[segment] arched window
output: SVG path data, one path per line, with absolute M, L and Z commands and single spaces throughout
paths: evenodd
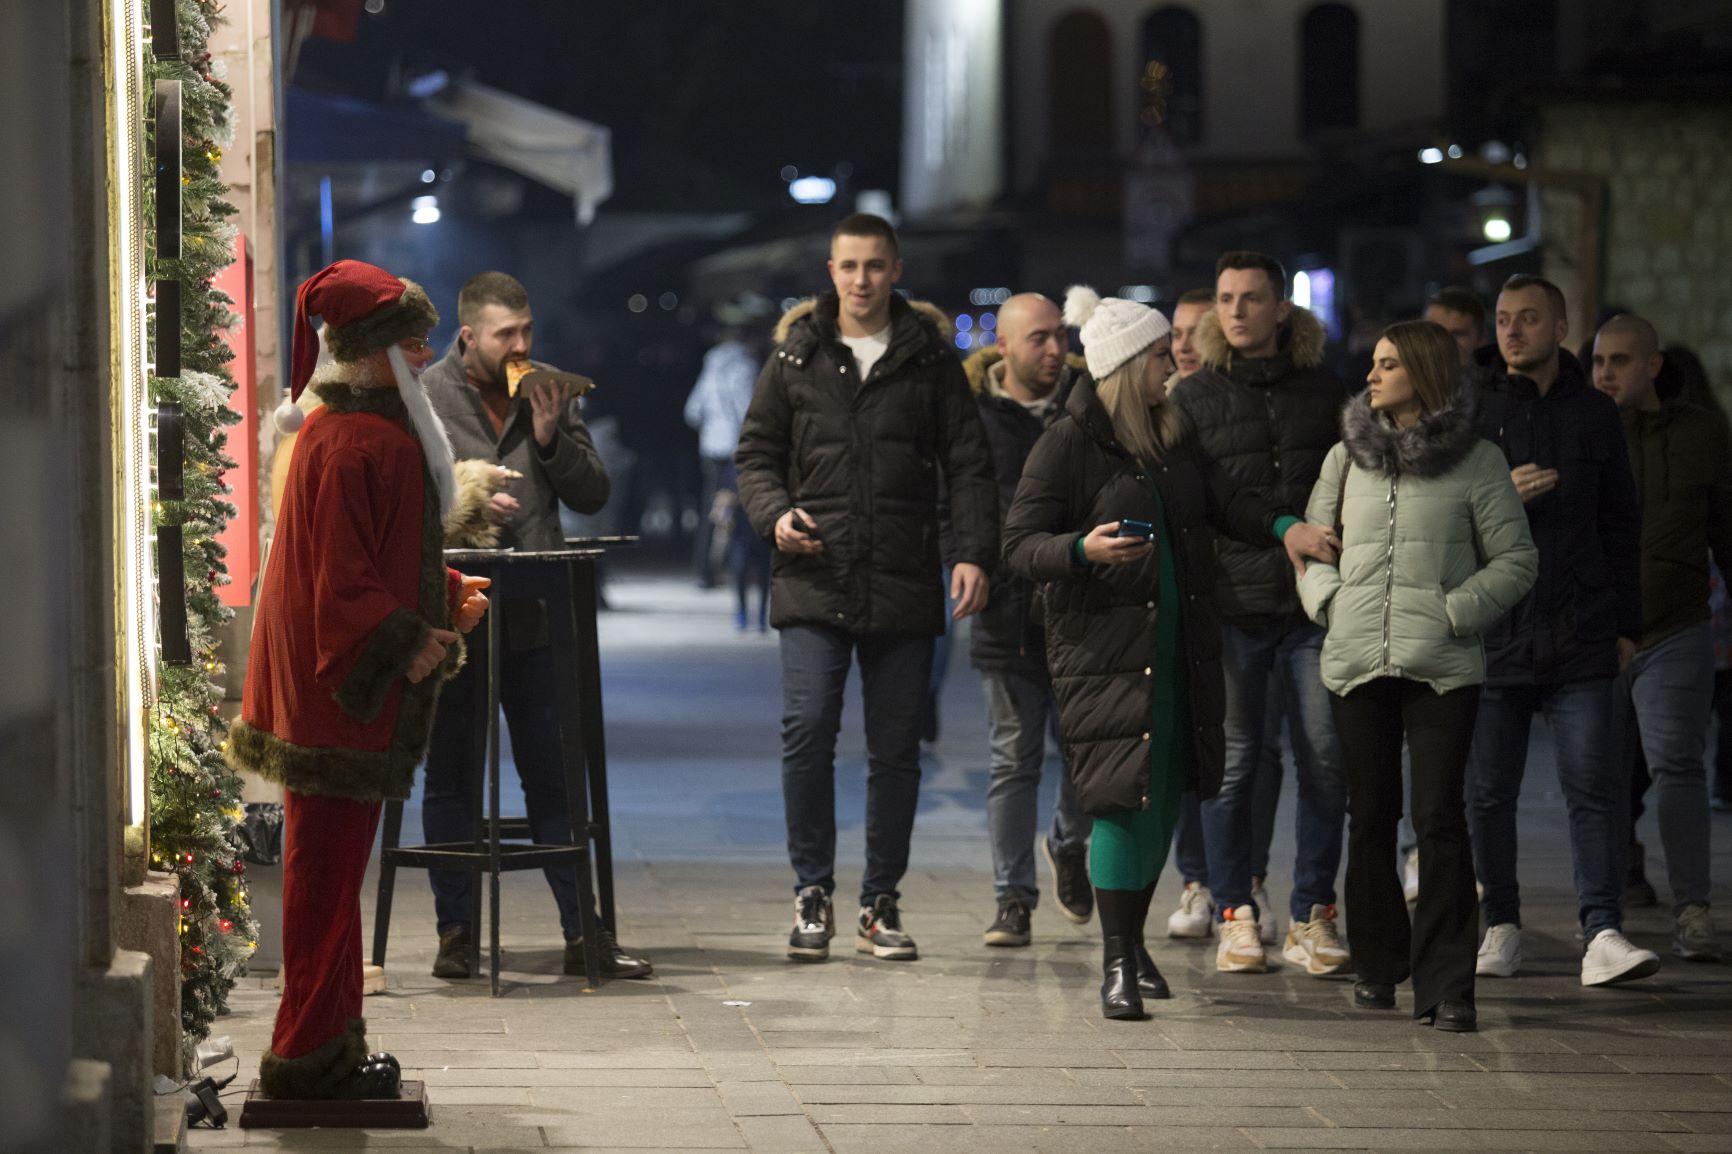
M 1350 129 L 1358 127 L 1360 119 L 1360 74 L 1359 17 L 1350 5 L 1339 3 L 1322 3 L 1311 8 L 1303 17 L 1301 31 L 1301 125 L 1306 135 L 1333 129 Z
M 1173 141 L 1184 146 L 1201 143 L 1203 134 L 1202 85 L 1202 32 L 1200 20 L 1190 9 L 1170 4 L 1156 10 L 1144 19 L 1142 33 L 1144 67 L 1158 61 L 1168 71 L 1165 126 Z M 1138 75 L 1138 98 L 1140 102 L 1147 96 L 1141 86 L 1143 75 Z M 1144 124 L 1148 123 L 1148 108 L 1144 104 Z
M 1095 157 L 1113 154 L 1111 38 L 1107 23 L 1099 13 L 1089 10 L 1073 10 L 1059 19 L 1052 30 L 1049 55 L 1050 131 L 1052 156 Z

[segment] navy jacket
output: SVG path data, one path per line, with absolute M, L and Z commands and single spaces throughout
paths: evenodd
M 1531 379 L 1508 371 L 1493 344 L 1475 355 L 1479 431 L 1501 449 L 1512 468 L 1529 463 L 1559 470 L 1558 487 L 1526 504 L 1532 536 L 1540 554 L 1539 577 L 1532 591 L 1485 637 L 1489 686 L 1556 685 L 1617 675 L 1617 638 L 1639 638 L 1641 631 L 1641 502 L 1631 469 L 1621 418 L 1613 401 L 1591 387 L 1577 358 L 1561 348 L 1558 379 L 1543 397 Z

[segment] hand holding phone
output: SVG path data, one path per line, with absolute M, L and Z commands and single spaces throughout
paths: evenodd
M 1150 522 L 1133 519 L 1123 519 L 1118 523 L 1118 527 L 1114 534 L 1115 538 L 1139 538 L 1145 541 L 1153 541 L 1155 535 L 1154 526 Z
M 1097 526 L 1084 537 L 1082 544 L 1083 555 L 1090 563 L 1112 565 L 1142 560 L 1152 551 L 1153 528 L 1145 522 L 1107 522 Z M 1142 524 L 1148 531 L 1148 537 L 1137 531 L 1127 531 L 1120 526 Z

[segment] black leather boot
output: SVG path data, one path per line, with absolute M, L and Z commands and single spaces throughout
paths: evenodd
M 1146 1017 L 1139 988 L 1134 938 L 1122 936 L 1109 936 L 1104 939 L 1104 975 L 1101 991 L 1102 1016 L 1111 1020 L 1141 1020 Z
M 468 926 L 458 926 L 440 933 L 438 950 L 432 971 L 434 977 L 451 980 L 470 978 L 469 958 L 471 946 L 470 932 Z
M 1147 950 L 1144 941 L 1136 942 L 1135 953 L 1137 973 L 1137 987 L 1142 998 L 1153 1000 L 1165 1000 L 1171 998 L 1170 988 Z
M 1446 1000 L 1438 1003 L 1432 1010 L 1421 1016 L 1421 1021 L 1430 1023 L 1438 1030 L 1449 1032 L 1477 1032 L 1477 1012 L 1473 1005 L 1465 1002 Z
M 1396 1005 L 1395 988 L 1393 984 L 1376 982 L 1367 980 L 1361 980 L 1356 982 L 1353 988 L 1354 1005 L 1362 1009 L 1394 1009 Z

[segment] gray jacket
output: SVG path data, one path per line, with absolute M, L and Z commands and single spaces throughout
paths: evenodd
M 487 493 L 474 491 L 460 463 L 476 459 L 505 466 L 523 474 L 506 488 L 521 506 L 497 536 L 497 545 L 525 549 L 560 548 L 563 542 L 558 506 L 561 501 L 579 513 L 595 513 L 609 500 L 610 481 L 581 416 L 581 408 L 575 397 L 566 407 L 550 450 L 542 450 L 534 440 L 531 405 L 524 394 L 512 399 L 501 434 L 497 438 L 477 390 L 468 383 L 455 343 L 446 356 L 426 370 L 421 379 L 450 437 L 459 468 L 461 507 L 486 500 Z M 488 540 L 452 540 L 448 533 L 448 544 L 482 545 L 496 543 Z

